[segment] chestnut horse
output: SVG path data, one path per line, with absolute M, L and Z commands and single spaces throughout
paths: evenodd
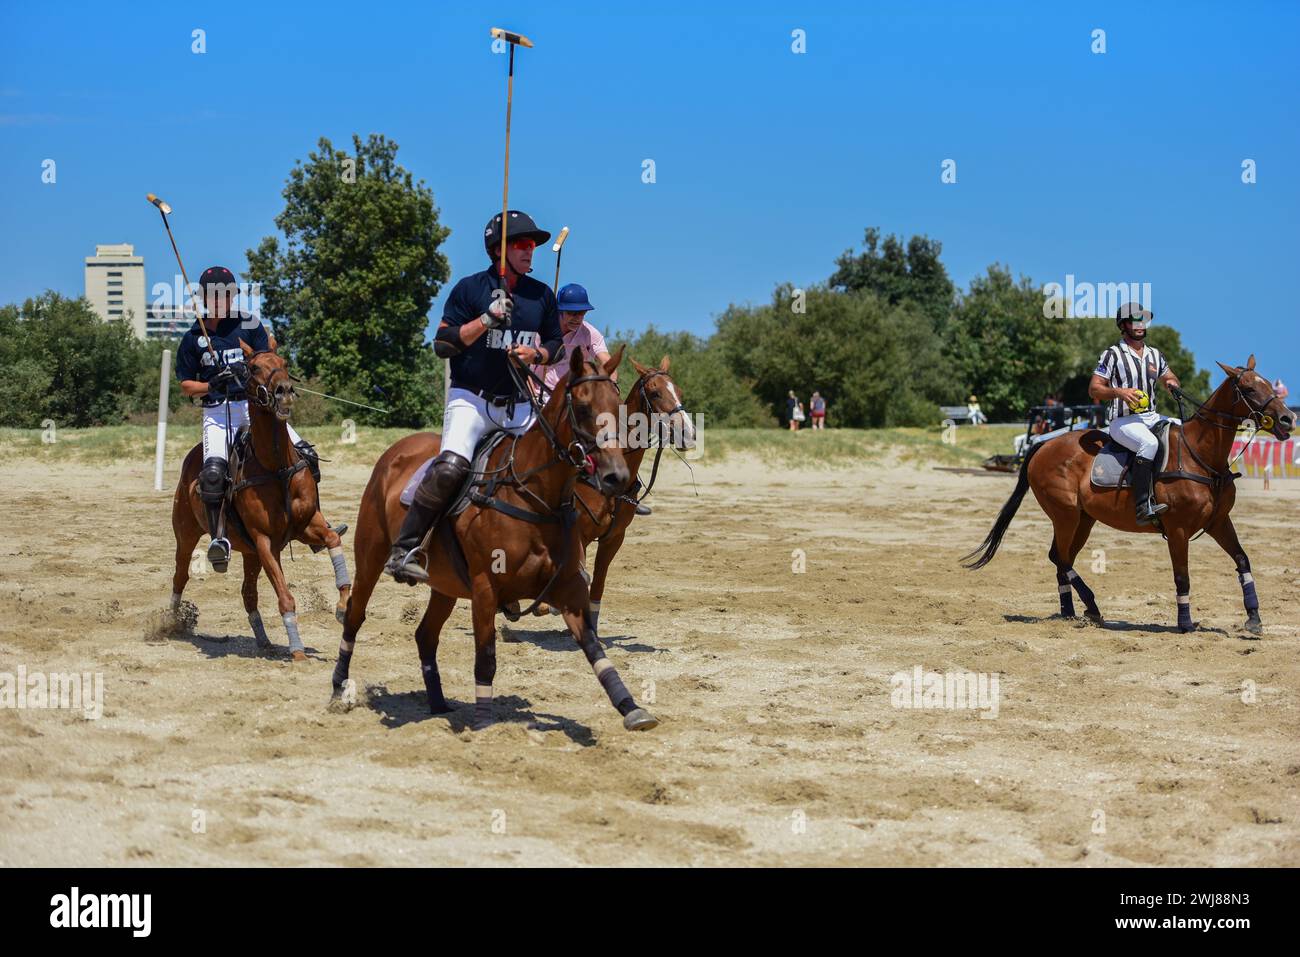
M 1090 477 L 1094 459 L 1108 437 L 1099 430 L 1073 432 L 1034 446 L 1022 467 L 1015 489 L 984 542 L 962 560 L 980 556 L 965 566 L 980 569 L 992 559 L 1028 487 L 1054 525 L 1054 538 L 1047 557 L 1055 565 L 1062 617 L 1074 618 L 1071 585 L 1078 592 L 1090 621 L 1103 623 L 1093 593 L 1072 567 L 1097 520 L 1124 532 L 1162 532 L 1167 539 L 1177 596 L 1178 627 L 1185 633 L 1198 627 L 1191 617 L 1188 545 L 1195 533 L 1206 530 L 1235 562 L 1247 614 L 1246 629 L 1254 634 L 1262 634 L 1259 605 L 1249 560 L 1242 547 L 1230 517 L 1235 498 L 1234 475 L 1227 466 L 1238 425 L 1247 420 L 1285 442 L 1294 427 L 1294 416 L 1274 394 L 1270 383 L 1256 372 L 1253 354 L 1243 369 L 1218 363 L 1228 377 L 1182 427 L 1170 426 L 1169 471 L 1157 473 L 1156 499 L 1169 505 L 1156 526 L 1137 526 L 1132 490 L 1093 488 Z
M 667 444 L 682 450 L 693 448 L 696 440 L 694 429 L 683 403 L 681 389 L 669 373 L 670 359 L 665 355 L 658 368 L 648 367 L 631 360 L 638 374 L 625 404 L 628 435 L 644 436 L 644 440 L 625 445 L 625 459 L 632 475 L 637 475 L 646 453 L 650 436 L 657 436 L 659 444 L 650 480 L 641 493 L 642 499 L 653 487 L 660 456 Z M 588 483 L 580 482 L 576 487 L 579 519 L 577 529 L 584 554 L 591 541 L 597 541 L 597 548 L 590 584 L 590 617 L 593 630 L 598 633 L 601 604 L 610 565 L 622 546 L 628 528 L 636 515 L 635 506 L 625 498 L 605 495 Z M 548 608 L 541 606 L 535 614 L 544 614 Z
M 479 492 L 458 516 L 439 518 L 426 547 L 430 599 L 415 636 L 431 713 L 448 713 L 437 664 L 440 632 L 459 598 L 470 598 L 475 645 L 475 730 L 488 726 L 492 719 L 492 689 L 496 668 L 496 614 L 505 604 L 525 598 L 546 599 L 559 607 L 572 634 L 628 730 L 655 728 L 658 720 L 637 705 L 598 642 L 589 619 L 588 586 L 581 574 L 580 542 L 575 532 L 574 489 L 580 472 L 593 471 L 606 494 L 625 491 L 631 476 L 615 433 L 620 395 L 610 376 L 622 360 L 623 348 L 602 367 L 585 359 L 580 347 L 569 358 L 569 368 L 525 435 L 501 443 L 487 460 L 486 469 L 497 484 L 486 496 Z M 347 682 L 357 634 L 366 617 L 366 608 L 405 515 L 399 496 L 420 465 L 439 453 L 440 437 L 429 432 L 403 437 L 383 453 L 374 468 L 361 502 L 355 541 L 356 585 L 348 603 L 333 682 L 336 697 Z
M 336 616 L 341 620 L 351 589 L 340 537 L 321 515 L 317 486 L 305 461 L 289 439 L 286 425 L 296 398 L 284 360 L 273 352 L 254 352 L 247 343 L 242 343 L 249 370 L 248 395 L 251 440 L 225 510 L 225 530 L 233 548 L 241 553 L 243 564 L 242 598 L 259 649 L 272 647 L 258 610 L 257 579 L 263 569 L 275 590 L 293 661 L 306 661 L 305 649 L 298 632 L 295 601 L 288 588 L 280 561 L 281 551 L 290 540 L 298 540 L 315 548 L 329 548 L 339 594 Z M 191 554 L 207 527 L 206 509 L 200 497 L 197 480 L 203 462 L 202 441 L 186 455 L 173 501 L 172 522 L 176 545 L 171 607 L 175 612 L 188 581 Z

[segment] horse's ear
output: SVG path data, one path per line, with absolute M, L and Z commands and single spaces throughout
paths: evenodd
M 570 379 L 576 379 L 582 376 L 584 372 L 584 357 L 582 347 L 575 345 L 570 355 Z
M 274 353 L 278 353 L 278 343 L 274 335 L 268 334 L 268 342 L 269 346 L 268 351 Z
M 664 355 L 659 366 L 659 371 L 667 373 L 670 367 L 670 358 L 668 355 Z
M 241 348 L 246 359 L 251 357 L 255 354 L 255 350 L 251 347 L 247 341 L 241 340 L 240 342 Z
M 629 357 L 629 360 L 639 375 L 644 375 L 651 370 L 647 367 L 641 364 L 633 357 Z
M 604 370 L 604 375 L 612 375 L 622 362 L 626 348 L 626 343 L 620 345 L 617 352 L 605 363 Z M 635 366 L 635 360 L 633 360 Z
M 1250 370 L 1254 370 L 1256 366 L 1256 359 L 1254 354 L 1250 354 L 1246 367 L 1246 369 Z
M 1221 362 L 1215 362 L 1229 377 L 1234 379 L 1239 378 L 1243 371 L 1241 368 L 1235 367 L 1231 367 Z

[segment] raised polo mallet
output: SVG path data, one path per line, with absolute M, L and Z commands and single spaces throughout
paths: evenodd
M 490 32 L 492 38 L 505 40 L 509 45 L 509 54 L 505 140 L 505 163 L 503 193 L 503 203 L 499 273 L 501 288 L 506 288 L 506 263 L 508 204 L 508 186 L 510 143 L 510 135 L 512 100 L 514 55 L 516 46 L 533 47 L 532 41 L 522 35 L 493 27 Z
M 194 299 L 196 315 L 214 362 L 214 368 L 219 368 L 211 337 L 208 333 L 203 318 L 202 304 L 191 287 L 167 218 L 168 214 L 172 212 L 170 205 L 154 194 L 148 193 L 146 197 L 151 204 L 158 208 L 185 283 L 186 288 Z
M 559 287 L 560 265 L 562 253 L 562 248 L 570 230 L 568 226 L 564 226 L 559 233 L 551 249 L 556 253 L 556 269 L 554 290 L 558 297 Z

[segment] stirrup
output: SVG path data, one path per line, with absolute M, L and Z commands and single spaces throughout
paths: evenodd
M 1145 511 L 1140 511 L 1136 518 L 1138 526 L 1146 526 L 1158 524 L 1160 516 L 1167 511 L 1169 506 L 1165 503 L 1158 503 L 1152 502 Z
M 223 537 L 212 539 L 207 552 L 207 560 L 216 572 L 226 573 L 230 557 L 230 545 L 227 539 Z
M 398 562 L 392 555 L 384 570 L 396 580 L 411 585 L 428 583 L 428 574 L 415 556 L 424 554 L 418 546 L 404 554 Z

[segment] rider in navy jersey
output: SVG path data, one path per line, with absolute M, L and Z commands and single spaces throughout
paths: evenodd
M 521 436 L 535 420 L 528 398 L 517 389 L 509 367 L 511 355 L 524 365 L 549 365 L 562 357 L 563 345 L 555 295 L 547 285 L 529 277 L 534 249 L 551 238 L 527 214 L 513 210 L 508 213 L 505 289 L 497 268 L 503 226 L 500 213 L 489 222 L 484 233 L 485 248 L 492 265 L 459 281 L 449 294 L 435 340 L 435 353 L 450 360 L 451 379 L 439 454 L 419 484 L 384 571 L 411 585 L 428 581 L 417 552 L 422 539 L 462 484 L 479 440 L 490 432 L 500 430 Z
M 234 276 L 226 267 L 215 266 L 205 270 L 198 281 L 205 309 L 206 332 L 197 320 L 181 339 L 177 351 L 176 376 L 186 397 L 201 397 L 203 409 L 203 463 L 199 477 L 199 490 L 206 507 L 211 542 L 207 558 L 217 572 L 227 571 L 231 545 L 224 536 L 223 505 L 229 477 L 229 446 L 239 429 L 248 427 L 247 382 L 248 371 L 241 343 L 246 343 L 255 351 L 271 351 L 276 347 L 261 320 L 239 312 L 232 307 L 237 287 Z M 290 440 L 306 460 L 315 480 L 320 482 L 319 461 L 314 449 L 286 422 Z M 341 534 L 347 527 L 342 525 L 334 527 Z

